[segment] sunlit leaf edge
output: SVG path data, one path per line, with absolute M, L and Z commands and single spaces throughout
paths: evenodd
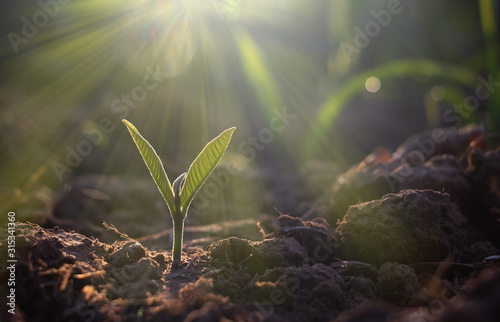
M 180 194 L 181 204 L 181 211 L 185 216 L 188 208 L 194 197 L 216 166 L 224 154 L 230 141 L 235 128 L 235 126 L 224 131 L 218 136 L 208 143 L 193 162 L 188 170 L 184 184 Z
M 121 120 L 127 127 L 148 169 L 152 177 L 163 197 L 172 215 L 176 212 L 174 201 L 174 196 L 172 188 L 160 158 L 152 146 L 139 132 L 134 125 L 125 119 Z

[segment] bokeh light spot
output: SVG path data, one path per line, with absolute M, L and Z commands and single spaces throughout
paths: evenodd
M 370 77 L 366 80 L 365 85 L 366 90 L 373 93 L 377 92 L 380 88 L 381 87 L 381 83 L 379 79 L 377 77 L 371 76 L 373 77 Z
M 430 91 L 431 98 L 435 101 L 440 101 L 444 99 L 446 95 L 446 91 L 444 87 L 440 85 L 435 85 Z

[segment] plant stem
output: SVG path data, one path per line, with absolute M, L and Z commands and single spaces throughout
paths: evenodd
M 180 261 L 181 259 L 182 252 L 183 236 L 184 224 L 184 220 L 179 218 L 180 219 L 174 220 L 173 221 L 174 228 L 173 231 L 173 247 L 172 251 L 173 261 Z

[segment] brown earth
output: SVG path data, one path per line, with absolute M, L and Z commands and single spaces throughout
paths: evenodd
M 44 227 L 27 223 L 16 223 L 16 321 L 374 321 L 500 321 L 500 148 L 488 145 L 480 127 L 441 129 L 420 134 L 408 140 L 392 154 L 381 148 L 329 184 L 324 179 L 336 170 L 328 165 L 317 163 L 304 169 L 300 178 L 304 187 L 315 187 L 299 194 L 311 199 L 292 215 L 259 214 L 250 219 L 235 218 L 208 225 L 187 225 L 182 262 L 173 264 L 169 250 L 170 241 L 169 224 L 149 225 L 140 220 L 144 213 L 151 214 L 150 222 L 163 221 L 153 215 L 167 210 L 156 199 L 155 187 L 147 182 L 134 185 L 121 184 L 123 177 L 81 176 L 61 196 Z M 7 236 L 4 230 L 0 235 L 2 252 L 6 252 Z M 2 265 L 0 277 L 5 281 L 9 273 Z M 2 321 L 13 318 L 2 308 Z M 142 197 L 136 204 L 130 201 L 139 193 Z M 3 288 L 1 296 L 5 299 L 7 290 Z

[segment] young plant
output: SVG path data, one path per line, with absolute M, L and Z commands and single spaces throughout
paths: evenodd
M 174 261 L 180 261 L 182 250 L 184 223 L 188 209 L 194 197 L 220 160 L 225 152 L 235 128 L 235 126 L 224 131 L 218 136 L 207 144 L 196 158 L 189 168 L 188 172 L 180 175 L 171 185 L 162 163 L 159 157 L 153 148 L 130 122 L 124 119 L 123 122 L 127 127 L 150 173 L 162 195 L 169 209 L 172 218 L 173 226 L 173 244 L 172 255 Z

